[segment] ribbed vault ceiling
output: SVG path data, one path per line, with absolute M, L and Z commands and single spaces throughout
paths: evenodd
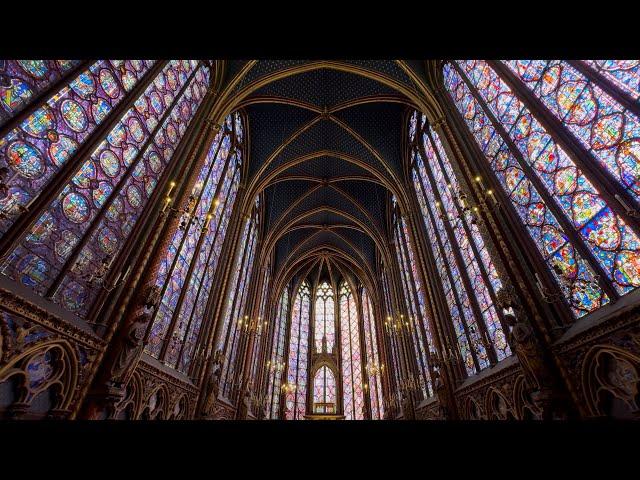
M 276 277 L 294 278 L 313 267 L 317 273 L 333 266 L 336 275 L 373 279 L 377 251 L 386 247 L 385 236 L 387 204 L 390 191 L 402 175 L 402 126 L 408 107 L 415 104 L 406 94 L 416 89 L 409 73 L 425 76 L 421 62 L 369 61 L 265 61 L 229 61 L 223 92 L 240 99 L 234 108 L 241 108 L 246 115 L 250 143 L 247 188 L 264 193 L 267 254 L 273 254 Z

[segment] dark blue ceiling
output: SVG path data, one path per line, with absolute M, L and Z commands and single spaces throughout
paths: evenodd
M 326 68 L 320 68 L 266 83 L 242 101 L 247 115 L 250 140 L 249 165 L 249 180 L 271 178 L 264 192 L 265 224 L 267 232 L 306 212 L 327 207 L 348 213 L 383 237 L 389 191 L 379 181 L 352 180 L 338 181 L 341 177 L 359 176 L 374 179 L 374 173 L 385 178 L 400 178 L 402 171 L 402 124 L 411 102 L 397 90 L 359 74 Z M 275 244 L 276 268 L 281 268 L 295 245 L 305 244 L 297 260 L 302 260 L 307 252 L 320 245 L 331 245 L 360 262 L 365 261 L 371 269 L 375 270 L 376 244 L 369 235 L 357 229 L 337 225 L 356 225 L 341 215 L 323 210 L 299 221 L 298 225 L 330 225 L 335 231 L 308 228 L 272 232 L 278 240 Z M 302 60 L 270 60 L 257 62 L 233 90 L 237 92 L 256 81 L 288 68 L 307 63 Z M 409 89 L 414 88 L 411 79 L 396 62 L 379 60 L 351 60 L 343 64 L 357 66 L 393 79 Z M 272 177 L 279 168 L 304 156 L 310 156 L 323 151 L 337 152 L 332 155 L 321 154 L 277 173 L 275 184 Z M 242 70 L 242 62 L 231 61 L 226 82 Z M 328 115 L 288 103 L 300 102 L 325 113 L 338 105 L 342 107 Z M 285 145 L 292 135 L 314 119 L 316 123 Z M 356 159 L 362 166 L 340 159 L 340 155 Z M 420 75 L 420 65 L 416 62 L 409 67 Z M 306 180 L 287 178 L 303 176 Z M 284 213 L 301 199 L 289 213 Z

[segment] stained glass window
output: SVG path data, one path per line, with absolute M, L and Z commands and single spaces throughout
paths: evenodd
M 495 296 L 502 285 L 478 228 L 475 214 L 469 206 L 460 184 L 438 135 L 431 127 L 426 125 L 426 117 L 422 116 L 420 123 L 423 127 L 416 132 L 413 168 L 413 180 L 427 232 L 435 240 L 430 243 L 453 323 L 459 350 L 468 374 L 473 374 L 512 354 L 499 317 L 503 313 L 495 308 Z
M 502 62 L 460 61 L 444 64 L 445 86 L 514 209 L 526 228 L 576 318 L 581 317 L 640 286 L 640 243 L 637 235 L 619 212 L 626 210 L 627 203 L 638 202 L 638 140 L 639 122 L 632 109 L 619 103 L 605 89 L 612 84 L 632 97 L 637 89 L 637 70 L 633 62 L 603 61 L 576 62 L 524 60 Z M 612 204 L 593 174 L 593 169 L 600 169 L 603 176 L 614 181 L 618 189 Z M 558 139 L 558 128 L 574 138 L 577 146 L 567 149 Z M 586 77 L 583 69 L 591 69 L 592 76 Z M 558 126 L 546 119 L 555 117 Z M 509 76 L 509 83 L 502 76 Z
M 422 285 L 417 270 L 417 264 L 414 259 L 413 248 L 409 241 L 406 223 L 402 217 L 397 214 L 397 207 L 395 207 L 395 230 L 396 252 L 399 263 L 403 290 L 409 318 L 404 318 L 403 314 L 394 320 L 397 322 L 406 323 L 412 336 L 412 342 L 416 358 L 418 375 L 417 380 L 419 385 L 422 398 L 426 398 L 432 395 L 433 391 L 429 367 L 429 347 L 432 343 Z
M 209 75 L 208 67 L 195 61 L 170 61 L 162 68 L 129 108 L 117 119 L 113 119 L 112 126 L 106 135 L 86 157 L 72 178 L 9 254 L 2 266 L 3 273 L 40 293 L 52 298 L 68 310 L 84 318 L 107 281 L 113 262 L 118 256 L 172 159 L 173 154 L 206 93 Z M 17 174 L 11 180 L 12 187 L 27 193 L 24 199 L 30 199 L 41 191 L 60 165 L 86 140 L 101 119 L 91 102 L 97 102 L 109 111 L 121 101 L 150 67 L 152 62 L 111 62 L 103 61 L 71 82 L 61 94 L 76 102 L 74 117 L 65 118 L 64 101 L 55 96 L 46 104 L 0 141 L 0 151 L 5 144 L 9 148 L 17 142 L 30 142 L 40 153 L 34 153 L 43 163 L 43 175 L 36 179 Z M 63 151 L 55 149 L 52 142 L 65 143 L 69 147 L 58 160 L 47 157 Z M 117 80 L 117 74 L 127 75 L 128 80 Z M 15 218 L 8 217 L 7 229 Z
M 392 335 L 388 335 L 388 339 L 389 351 L 391 366 L 391 377 L 395 386 L 398 387 L 400 383 L 401 364 L 398 349 L 396 343 L 397 337 Z M 392 318 L 393 305 L 389 288 L 389 282 L 386 270 L 383 269 L 381 277 L 384 297 L 384 302 L 386 306 L 387 316 L 385 319 L 385 331 L 388 334 L 392 331 L 393 325 L 393 316 Z
M 271 351 L 266 367 L 268 376 L 267 395 L 267 400 L 268 414 L 270 419 L 277 419 L 279 415 L 279 407 L 282 377 L 284 373 L 285 366 L 284 362 L 286 331 L 289 309 L 289 287 L 286 287 L 280 298 L 275 315 Z
M 56 173 L 77 151 L 82 144 L 91 139 L 95 130 L 126 97 L 128 93 L 145 75 L 155 62 L 151 61 L 119 61 L 99 60 L 61 87 L 62 88 L 0 139 L 0 157 L 5 158 L 11 171 L 8 180 L 9 190 L 8 195 L 0 200 L 0 233 L 5 234 L 22 211 L 29 204 L 42 192 Z
M 335 306 L 333 289 L 325 280 L 317 287 L 315 305 L 314 340 L 315 350 L 318 354 L 323 352 L 332 353 L 335 345 L 335 314 L 334 310 Z
M 146 352 L 174 368 L 186 372 L 190 364 L 203 319 L 223 241 L 239 185 L 242 149 L 234 139 L 231 115 L 226 121 L 224 128 L 217 134 L 209 147 L 204 162 L 189 196 L 186 208 L 179 220 L 179 224 L 160 266 L 156 284 L 161 289 L 162 299 L 154 317 Z
M 29 105 L 40 95 L 56 85 L 81 63 L 75 60 L 0 60 L 0 127 Z
M 233 383 L 238 380 L 234 373 L 238 363 L 237 356 L 242 328 L 247 328 L 250 321 L 249 315 L 245 310 L 249 289 L 248 284 L 253 268 L 258 231 L 258 224 L 259 196 L 255 202 L 251 218 L 246 221 L 242 243 L 243 247 L 237 261 L 226 309 L 223 315 L 224 323 L 218 347 L 223 349 L 225 359 L 223 365 L 222 373 L 223 385 L 223 394 L 230 398 L 234 388 L 238 386 Z
M 264 340 L 266 337 L 265 332 L 268 323 L 265 317 L 265 311 L 269 294 L 270 281 L 269 269 L 263 269 L 262 289 L 260 297 L 260 306 L 258 311 L 257 326 L 255 334 L 254 347 L 252 359 L 251 371 L 250 375 L 251 383 L 255 391 L 259 390 L 258 384 L 259 380 L 259 374 L 258 370 L 259 362 Z
M 342 281 L 339 291 L 340 317 L 341 351 L 343 405 L 345 418 L 349 420 L 360 420 L 365 418 L 364 405 L 362 360 L 360 344 L 360 334 L 358 312 L 355 298 L 347 282 Z
M 323 365 L 315 371 L 314 380 L 313 400 L 314 404 L 313 412 L 315 413 L 328 414 L 336 413 L 336 382 L 334 373 L 327 365 Z
M 287 378 L 287 383 L 296 388 L 287 392 L 285 400 L 285 419 L 302 419 L 306 410 L 306 402 L 309 349 L 309 329 L 311 294 L 309 284 L 305 279 L 300 286 L 296 295 L 292 310 L 289 343 Z
M 378 340 L 375 325 L 374 314 L 370 298 L 365 288 L 363 287 L 361 296 L 362 300 L 363 320 L 365 350 L 365 370 L 366 380 L 365 387 L 369 394 L 371 409 L 371 418 L 375 420 L 383 419 L 384 411 L 382 396 L 383 392 L 382 389 L 381 378 L 385 370 L 385 365 L 381 362 L 378 347 Z

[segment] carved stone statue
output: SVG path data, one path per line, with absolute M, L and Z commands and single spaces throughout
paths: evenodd
M 238 407 L 238 413 L 237 417 L 239 420 L 243 420 L 247 419 L 249 414 L 251 410 L 251 382 L 244 388 L 243 395 Z
M 412 400 L 411 399 L 407 392 L 402 392 L 402 405 L 403 415 L 405 420 L 415 420 L 415 412 Z
M 145 290 L 139 303 L 140 306 L 132 321 L 126 326 L 122 335 L 119 339 L 119 343 L 116 356 L 109 370 L 109 383 L 114 385 L 124 386 L 132 369 L 130 368 L 135 362 L 142 350 L 146 331 L 151 320 L 152 314 L 160 301 L 160 288 L 155 285 L 151 285 Z
M 535 406 L 542 411 L 544 416 L 549 415 L 551 406 L 553 386 L 555 382 L 554 376 L 545 360 L 545 352 L 536 336 L 512 286 L 508 285 L 497 292 L 497 305 L 505 311 L 504 317 L 507 324 L 510 328 L 509 335 L 510 342 L 514 349 L 524 373 L 526 381 L 531 390 L 530 397 Z
M 202 408 L 202 417 L 210 417 L 213 412 L 213 408 L 218 397 L 221 373 L 222 354 L 222 350 L 217 350 L 214 355 L 212 361 L 211 371 L 205 386 L 205 399 Z
M 443 380 L 441 376 L 440 369 L 442 365 L 440 359 L 433 359 L 434 373 L 434 388 L 436 395 L 438 399 L 439 411 L 440 417 L 445 420 L 449 418 L 448 397 L 447 390 Z
M 131 365 L 138 356 L 142 348 L 147 327 L 151 318 L 151 311 L 143 311 L 134 318 L 120 339 L 118 351 L 114 361 L 111 366 L 109 373 L 110 382 L 113 384 L 120 383 L 124 384 L 126 381 L 126 375 Z

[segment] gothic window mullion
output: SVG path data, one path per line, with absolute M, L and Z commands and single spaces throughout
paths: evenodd
M 473 253 L 473 261 L 475 260 L 476 266 L 480 273 L 484 282 L 484 286 L 486 291 L 489 295 L 493 305 L 489 305 L 485 311 L 491 309 L 495 312 L 498 317 L 503 332 L 509 331 L 505 323 L 503 309 L 493 307 L 498 304 L 496 296 L 497 293 L 495 289 L 500 288 L 491 281 L 487 272 L 487 267 L 483 261 L 475 238 L 468 222 L 470 214 L 466 215 L 467 212 L 461 211 L 460 206 L 456 200 L 455 196 L 451 195 L 451 202 L 457 214 L 457 221 L 464 231 L 467 238 L 467 242 Z M 452 179 L 445 165 L 441 150 L 436 147 L 436 143 L 434 138 L 428 127 L 425 127 L 425 133 L 433 149 L 438 166 L 443 177 L 449 185 L 454 184 L 459 185 L 458 179 Z M 497 347 L 489 334 L 484 315 L 479 323 L 490 344 L 492 344 L 495 350 Z M 426 154 L 424 146 L 421 145 L 420 150 L 423 155 Z M 475 294 L 473 299 L 478 302 Z M 426 171 L 426 163 L 422 162 L 424 166 Z M 478 309 L 482 310 L 479 304 Z M 477 232 L 480 236 L 479 228 Z M 484 239 L 480 239 L 484 244 Z M 416 164 L 416 170 L 419 170 Z M 465 272 L 467 270 L 465 265 Z M 498 280 L 499 284 L 502 283 Z M 487 248 L 485 244 L 484 248 Z
M 439 214 L 455 259 L 458 265 L 458 270 L 463 283 L 463 287 L 466 291 L 466 295 L 469 300 L 475 319 L 475 326 L 479 329 L 480 337 L 488 355 L 491 364 L 497 363 L 497 355 L 494 348 L 487 331 L 484 318 L 483 313 L 477 302 L 477 298 L 471 281 L 468 274 L 467 265 L 461 255 L 457 239 L 452 229 L 442 196 L 432 172 L 426 165 L 428 157 L 422 145 L 420 145 L 420 151 L 425 165 L 426 179 L 420 180 L 430 182 L 430 190 L 433 194 L 436 201 L 441 207 L 437 209 Z M 469 243 L 474 243 L 472 239 L 468 237 Z M 473 328 L 470 324 L 466 326 L 471 330 Z M 434 225 L 437 225 L 434 218 Z M 420 172 L 417 176 L 421 177 Z
M 507 147 L 510 153 L 517 161 L 519 166 L 526 175 L 526 179 L 534 185 L 538 194 L 544 201 L 546 206 L 552 213 L 557 221 L 561 225 L 563 233 L 567 236 L 573 248 L 577 250 L 581 257 L 587 259 L 590 267 L 597 273 L 595 282 L 604 293 L 611 299 L 616 299 L 620 296 L 605 279 L 609 277 L 593 254 L 585 245 L 563 213 L 558 207 L 556 201 L 549 193 L 541 181 L 524 158 L 503 126 L 496 118 L 466 76 L 456 63 L 451 64 L 467 87 L 473 97 L 490 120 L 498 135 Z
M 455 286 L 454 281 L 455 278 L 452 273 L 450 265 L 446 260 L 445 249 L 437 229 L 437 225 L 431 209 L 427 207 L 426 212 L 429 223 L 434 227 L 435 241 L 431 248 L 437 249 L 442 260 L 444 271 L 449 283 L 449 291 L 453 297 L 459 316 L 459 321 L 464 331 L 467 347 L 472 358 L 477 373 L 482 369 L 477 355 L 475 343 L 469 329 L 466 313 L 462 306 L 458 291 Z M 424 183 L 426 180 L 420 175 L 416 175 L 419 181 L 420 193 L 426 202 L 428 198 Z M 459 346 L 457 350 L 463 358 L 463 363 L 467 363 L 463 353 L 460 350 L 462 346 L 459 338 L 455 338 L 453 343 Z M 440 279 L 441 284 L 446 297 L 448 292 L 446 292 L 444 282 Z M 458 336 L 454 328 L 454 335 Z M 447 352 L 442 352 L 444 356 Z
M 143 122 L 142 127 L 148 136 L 145 142 L 141 145 L 137 154 L 128 167 L 126 172 L 118 181 L 105 203 L 86 229 L 83 236 L 67 258 L 63 266 L 44 296 L 50 297 L 54 297 L 58 292 L 59 287 L 71 268 L 74 266 L 80 254 L 91 239 L 93 233 L 99 225 L 113 203 L 118 197 L 142 160 L 150 144 L 155 143 L 155 136 L 161 129 L 164 124 L 165 120 L 169 117 L 196 75 L 198 70 L 196 67 L 175 96 L 171 105 L 160 118 L 154 129 L 151 132 Z
M 565 131 L 563 124 L 573 111 L 570 107 L 562 119 L 558 119 L 528 88 L 508 67 L 500 62 L 488 61 L 488 63 L 512 89 L 517 95 L 519 99 L 538 120 L 545 129 L 561 148 L 566 151 L 585 176 L 594 186 L 598 186 L 598 192 L 604 199 L 609 207 L 627 223 L 634 226 L 637 231 L 639 225 L 638 220 L 629 214 L 625 205 L 640 205 L 638 198 L 634 198 L 626 191 L 606 168 L 598 168 L 600 163 L 580 142 L 573 134 Z M 589 87 L 584 87 L 576 97 L 577 102 Z M 544 73 L 551 67 L 547 65 L 541 74 L 537 85 L 541 83 Z M 538 157 L 542 155 L 546 147 L 540 150 Z M 624 199 L 621 203 L 619 199 L 621 194 Z
M 222 377 L 224 384 L 224 390 L 227 390 L 226 379 L 229 367 L 230 358 L 228 358 L 232 333 L 235 329 L 237 322 L 233 323 L 234 309 L 238 296 L 238 292 L 231 292 L 228 294 L 233 295 L 233 299 L 226 313 L 229 317 L 229 324 L 222 344 L 223 348 L 223 358 L 225 358 Z M 241 256 L 238 274 L 234 283 L 238 285 L 243 275 L 245 262 L 247 259 L 251 241 L 250 238 L 251 228 L 248 228 L 246 241 L 244 242 Z
M 180 260 L 181 253 L 183 253 L 185 245 L 189 235 L 188 234 L 193 222 L 193 217 L 190 217 L 188 221 L 184 224 L 184 230 L 174 256 L 169 267 L 160 292 L 160 297 L 163 298 L 174 274 L 176 266 Z M 194 198 L 194 205 L 198 204 L 205 189 L 204 186 L 208 180 L 213 170 L 219 149 L 219 145 L 224 141 L 221 139 L 218 146 L 213 160 L 211 161 L 202 190 L 199 192 L 197 201 Z M 162 341 L 162 346 L 158 354 L 159 359 L 163 359 L 163 354 L 166 348 L 165 345 L 172 334 L 172 330 L 168 328 Z M 156 308 L 152 320 L 149 324 L 149 330 L 151 330 L 161 308 Z M 172 317 L 174 312 L 172 312 Z
M 224 215 L 230 196 L 225 194 L 225 199 L 220 210 L 220 218 L 215 227 L 215 232 L 205 264 L 205 268 L 209 267 L 211 259 L 216 252 L 215 243 L 223 227 Z M 205 271 L 202 276 L 195 294 L 195 299 L 191 308 L 191 311 L 188 315 L 188 321 L 185 333 L 185 339 L 189 334 L 194 318 L 198 300 L 201 295 L 207 273 Z M 177 359 L 177 365 L 180 365 L 187 341 L 183 341 Z M 180 313 L 182 302 L 180 298 L 174 312 Z M 190 285 L 190 281 L 193 273 L 191 271 L 185 280 L 185 285 Z M 234 174 L 234 178 L 229 185 L 229 189 L 232 189 L 237 174 Z M 226 166 L 221 175 L 221 180 L 218 185 L 223 183 L 222 179 L 225 177 Z M 197 256 L 195 254 L 191 265 L 195 265 Z M 217 191 L 213 198 L 217 200 L 219 192 Z M 199 253 L 200 247 L 195 250 Z
M 409 277 L 409 268 L 405 250 L 406 245 L 404 244 L 405 240 L 400 227 L 397 224 L 395 231 L 397 246 L 397 250 L 401 268 L 401 279 L 406 295 L 406 303 L 410 314 L 409 323 L 412 336 L 412 342 L 414 349 L 419 375 L 422 376 L 425 383 L 426 392 L 424 392 L 425 398 L 429 396 L 429 389 L 426 381 L 428 377 L 425 371 L 424 358 L 420 346 L 420 341 L 417 336 L 418 332 L 412 324 L 412 318 L 421 317 L 418 307 L 419 303 L 417 297 L 414 286 Z
M 296 321 L 298 325 L 298 336 L 296 340 L 297 345 L 296 352 L 297 352 L 296 359 L 296 377 L 294 380 L 294 384 L 298 387 L 298 380 L 300 368 L 300 351 L 302 334 L 301 333 L 302 322 L 303 304 L 303 300 L 301 296 L 300 309 L 298 313 L 298 317 Z M 294 419 L 297 415 L 298 405 L 298 398 L 297 391 L 293 391 L 294 402 L 293 409 Z
M 235 355 L 237 352 L 237 343 L 242 329 L 237 321 L 235 325 L 230 325 L 229 332 L 232 338 L 227 337 L 227 341 L 225 345 L 225 355 L 232 355 L 226 362 L 226 378 L 235 374 Z M 253 249 L 255 248 L 256 238 L 254 234 L 254 224 L 249 231 L 250 240 L 248 246 L 245 250 L 248 254 L 242 264 L 241 271 L 237 285 L 244 284 L 249 270 L 249 261 L 253 254 Z M 243 319 L 242 313 L 240 309 L 247 293 L 248 288 L 243 288 L 240 292 L 236 291 L 232 308 L 230 309 L 229 314 L 232 315 L 234 311 L 238 310 L 239 314 L 238 318 Z M 227 392 L 230 394 L 233 392 Z
M 412 272 L 410 259 L 412 258 L 409 250 L 411 247 L 405 231 L 406 224 L 404 218 L 400 217 L 400 222 L 403 228 L 397 228 L 397 235 L 401 237 L 400 247 L 402 250 L 402 260 L 405 265 L 404 270 L 406 284 L 410 286 L 410 290 L 413 300 L 413 304 L 414 312 L 410 321 L 411 329 L 414 335 L 415 344 L 418 349 L 417 353 L 426 390 L 427 397 L 431 395 L 430 350 L 433 346 L 431 345 L 425 329 L 425 324 L 429 321 L 423 314 L 415 282 L 415 278 L 409 273 Z
M 194 250 L 187 273 L 183 281 L 183 285 L 178 300 L 174 309 L 167 333 L 167 338 L 171 338 L 174 333 L 175 328 L 179 318 L 181 316 L 183 303 L 189 288 L 192 276 L 199 257 L 202 246 L 209 232 L 207 223 L 198 238 L 198 242 Z M 212 215 L 212 209 L 216 209 L 215 202 L 218 197 L 220 188 L 224 182 L 224 177 L 232 156 L 230 153 L 225 160 L 225 165 L 218 181 L 211 206 L 209 206 L 207 215 Z M 214 169 L 222 139 L 218 146 L 208 174 L 201 191 L 196 205 L 199 205 L 203 194 L 209 181 L 210 176 Z M 159 359 L 164 360 L 170 340 L 164 343 Z M 179 365 L 179 362 L 182 350 L 186 342 L 182 342 L 177 361 Z M 185 238 L 188 234 L 192 221 L 191 219 L 189 224 L 185 230 Z M 221 222 L 217 222 L 215 226 L 217 232 Z M 185 334 L 189 331 L 188 325 Z M 191 322 L 189 318 L 188 322 L 189 326 Z M 167 277 L 169 282 L 171 277 Z M 214 252 L 212 247 L 211 252 Z

